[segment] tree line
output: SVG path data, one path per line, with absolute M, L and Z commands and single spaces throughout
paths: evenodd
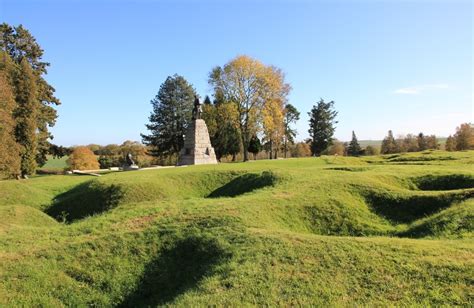
M 241 152 L 243 161 L 249 160 L 249 153 L 255 157 L 261 150 L 266 151 L 270 159 L 277 158 L 280 152 L 286 158 L 293 148 L 296 131 L 293 126 L 299 120 L 300 112 L 287 99 L 291 87 L 285 80 L 285 75 L 278 67 L 266 65 L 247 56 L 238 56 L 222 66 L 215 66 L 209 74 L 208 83 L 213 91 L 212 98 L 205 96 L 203 103 L 203 118 L 207 124 L 211 142 L 219 162 L 223 157 L 231 156 L 233 161 Z M 152 155 L 158 157 L 172 157 L 176 160 L 178 153 L 183 146 L 186 128 L 191 120 L 194 97 L 198 95 L 192 85 L 182 76 L 174 75 L 167 78 L 151 102 L 153 109 L 146 126 L 150 134 L 142 134 L 142 142 L 153 148 Z M 331 115 L 326 117 L 326 111 L 314 109 L 314 133 L 321 127 L 327 130 L 320 139 L 318 132 L 314 134 L 314 143 L 310 151 L 315 155 L 319 154 L 320 148 L 331 139 L 325 135 L 334 132 L 333 119 L 337 113 L 330 110 Z M 300 153 L 305 152 L 300 145 L 298 149 Z M 325 107 L 323 100 L 318 108 Z M 329 110 L 334 102 L 330 102 Z
M 435 135 L 424 135 L 422 132 L 417 135 L 409 134 L 395 138 L 392 131 L 389 129 L 387 136 L 383 139 L 380 152 L 383 154 L 388 154 L 406 152 L 415 152 L 433 149 L 440 149 L 441 145 Z M 456 132 L 454 135 L 450 135 L 446 140 L 444 148 L 447 151 L 455 151 L 470 150 L 474 149 L 474 126 L 468 123 L 464 123 L 456 128 Z
M 279 68 L 264 64 L 247 56 L 238 56 L 222 66 L 216 66 L 209 72 L 208 83 L 213 92 L 212 97 L 206 96 L 203 101 L 203 118 L 206 122 L 212 144 L 218 160 L 228 156 L 234 162 L 239 154 L 245 162 L 249 159 L 249 152 L 255 159 L 260 152 L 265 151 L 270 159 L 277 158 L 280 153 L 284 156 L 317 156 L 325 154 L 349 155 L 354 156 L 420 151 L 440 148 L 437 136 L 424 134 L 399 136 L 396 140 L 391 130 L 383 141 L 380 149 L 374 146 L 361 147 L 354 132 L 349 143 L 340 142 L 333 137 L 336 128 L 338 112 L 334 108 L 334 101 L 325 102 L 322 98 L 309 111 L 309 139 L 295 144 L 296 130 L 292 127 L 300 119 L 300 113 L 287 99 L 292 87 L 285 81 L 285 76 Z M 156 96 L 151 101 L 153 109 L 146 126 L 150 134 L 142 134 L 142 141 L 152 149 L 151 154 L 162 159 L 167 158 L 172 165 L 183 146 L 186 128 L 191 120 L 194 98 L 197 94 L 193 86 L 182 76 L 174 75 L 167 78 L 161 86 Z M 454 137 L 449 136 L 446 147 L 447 150 L 472 148 L 472 142 L 465 142 L 459 139 L 467 133 L 460 133 L 473 128 L 468 124 L 463 124 Z
M 57 116 L 55 107 L 61 103 L 54 95 L 55 90 L 45 79 L 49 63 L 42 61 L 43 51 L 29 31 L 22 26 L 13 27 L 3 22 L 0 30 L 0 176 L 25 178 L 35 173 L 37 168 L 45 164 L 48 155 L 55 157 L 69 156 L 70 165 L 106 168 L 123 164 L 124 156 L 129 153 L 135 156 L 141 166 L 156 164 L 174 164 L 184 143 L 185 131 L 191 120 L 194 98 L 197 94 L 193 86 L 183 77 L 178 75 L 170 76 L 161 85 L 157 94 L 151 101 L 152 109 L 147 126 L 149 133 L 141 135 L 143 144 L 131 141 L 118 145 L 76 147 L 72 149 L 51 144 L 53 137 L 48 129 L 54 126 Z M 288 100 L 291 87 L 281 69 L 246 56 L 238 56 L 222 66 L 213 67 L 208 76 L 208 83 L 213 93 L 204 98 L 203 117 L 207 124 L 212 145 L 219 160 L 228 159 L 235 161 L 240 155 L 245 162 L 252 156 L 255 160 L 263 151 L 269 159 L 291 156 L 348 155 L 354 156 L 378 154 L 378 148 L 370 146 L 361 149 L 354 131 L 350 143 L 340 142 L 333 137 L 338 121 L 334 101 L 325 102 L 322 98 L 309 111 L 309 139 L 295 143 L 296 131 L 294 124 L 300 119 L 300 113 Z M 395 138 L 390 130 L 380 149 L 381 154 L 439 149 L 439 143 L 435 135 L 426 136 L 422 133 Z M 458 127 L 455 134 L 447 138 L 445 149 L 449 151 L 474 149 L 474 134 L 472 124 L 465 123 Z M 84 163 L 83 156 L 88 156 Z

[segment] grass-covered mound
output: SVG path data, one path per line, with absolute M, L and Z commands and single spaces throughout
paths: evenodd
M 387 157 L 357 158 L 329 157 L 281 160 L 117 173 L 108 174 L 99 178 L 71 176 L 42 176 L 25 181 L 0 181 L 0 306 L 91 306 L 222 305 L 451 305 L 472 306 L 474 266 L 474 239 L 473 235 L 474 197 L 472 160 L 474 152 L 449 153 L 431 152 L 396 156 L 415 162 L 423 160 L 426 164 L 397 164 Z

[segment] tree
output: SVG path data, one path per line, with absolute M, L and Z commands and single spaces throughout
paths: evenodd
M 347 152 L 349 156 L 359 156 L 362 150 L 359 144 L 356 136 L 354 131 L 352 131 L 352 139 L 347 149 Z
M 456 132 L 454 136 L 456 145 L 456 150 L 461 151 L 461 150 L 465 150 L 474 149 L 474 128 L 473 124 L 468 123 L 464 123 L 459 126 L 456 130 Z
M 291 152 L 292 157 L 307 157 L 311 156 L 311 151 L 310 144 L 306 142 L 298 142 L 292 147 Z
M 48 153 L 50 146 L 49 142 L 53 137 L 49 131 L 49 128 L 54 126 L 57 117 L 57 113 L 54 107 L 60 104 L 59 99 L 54 96 L 55 89 L 42 77 L 47 74 L 47 67 L 51 65 L 46 62 L 42 61 L 43 51 L 30 32 L 21 25 L 13 27 L 5 23 L 0 25 L 0 48 L 10 56 L 13 61 L 19 65 L 24 59 L 28 62 L 34 77 L 34 88 L 30 91 L 35 93 L 34 99 L 37 101 L 38 105 L 34 112 L 36 113 L 36 143 L 34 155 L 38 164 L 43 165 L 46 161 L 46 156 Z M 17 91 L 25 91 L 25 89 L 15 89 L 15 97 Z M 19 106 L 20 109 L 26 106 Z
M 382 153 L 380 154 L 389 154 L 396 153 L 398 152 L 398 148 L 397 143 L 394 138 L 391 130 L 389 130 L 388 133 L 388 135 L 383 139 L 380 152 Z
M 209 75 L 209 84 L 214 88 L 214 96 L 216 99 L 235 104 L 237 108 L 240 134 L 243 147 L 244 161 L 248 161 L 248 148 L 251 137 L 259 131 L 259 126 L 261 122 L 262 110 L 265 103 L 274 100 L 279 100 L 286 103 L 286 97 L 290 90 L 290 86 L 284 80 L 284 75 L 279 68 L 271 66 L 266 66 L 260 62 L 247 56 L 238 56 L 223 66 L 214 68 Z
M 445 146 L 445 150 L 448 151 L 455 151 L 456 149 L 456 141 L 454 137 L 450 135 L 446 140 Z
M 308 114 L 310 117 L 310 125 L 309 134 L 311 138 L 311 151 L 313 156 L 320 156 L 322 152 L 326 150 L 332 143 L 332 137 L 334 133 L 335 129 L 335 124 L 339 123 L 335 119 L 338 113 L 338 112 L 334 110 L 334 102 L 332 101 L 326 103 L 322 98 L 317 104 L 313 106 L 312 110 Z
M 248 151 L 253 154 L 254 158 L 255 161 L 257 156 L 257 155 L 262 149 L 262 145 L 259 138 L 258 139 L 257 135 L 255 135 L 250 139 Z
M 37 121 L 39 110 L 37 94 L 36 80 L 30 65 L 26 58 L 23 58 L 20 64 L 20 71 L 16 83 L 17 93 L 16 97 L 17 107 L 15 111 L 15 116 L 16 124 L 15 133 L 16 141 L 21 145 L 21 175 L 24 177 L 35 173 L 37 166 L 36 157 L 38 145 L 37 134 Z
M 427 141 L 423 133 L 421 132 L 420 132 L 417 137 L 417 141 L 418 149 L 419 151 L 423 151 L 427 149 L 428 149 Z
M 211 104 L 203 104 L 203 110 L 202 117 L 205 121 L 207 125 L 211 143 L 214 148 L 216 154 L 216 158 L 220 161 L 222 157 L 229 155 L 233 155 L 233 161 L 235 161 L 236 156 L 240 151 L 241 140 L 238 122 L 238 113 L 235 104 L 227 103 L 216 100 L 213 105 Z
M 53 144 L 51 144 L 50 147 L 49 152 L 53 157 L 54 158 L 60 158 L 70 154 L 71 153 L 70 149 L 66 147 L 60 146 Z
M 8 55 L 0 51 L 0 178 L 10 178 L 20 176 L 20 147 L 16 142 L 14 133 L 15 129 L 15 122 L 13 115 L 16 105 L 14 98 L 12 85 L 9 79 L 9 65 L 11 62 Z
M 68 158 L 67 163 L 71 169 L 76 170 L 94 170 L 99 169 L 99 163 L 95 155 L 90 149 L 85 146 L 79 146 L 74 149 L 72 153 Z
M 211 105 L 211 101 L 208 95 L 207 94 L 203 102 L 204 105 Z
M 327 154 L 330 155 L 344 156 L 344 155 L 346 152 L 346 145 L 342 142 L 337 140 L 333 140 L 332 144 L 327 148 Z
M 419 147 L 419 138 L 411 134 L 408 134 L 403 138 L 398 143 L 401 148 L 398 152 L 416 152 L 420 150 Z M 426 141 L 424 137 L 423 138 L 424 146 L 426 149 Z
M 288 144 L 293 144 L 297 132 L 296 129 L 291 128 L 291 124 L 295 123 L 299 120 L 300 114 L 300 112 L 293 105 L 289 104 L 288 103 L 285 107 L 284 128 L 284 157 L 287 158 L 288 146 Z
M 187 127 L 191 120 L 194 98 L 196 94 L 194 88 L 181 76 L 176 75 L 168 77 L 160 87 L 159 92 L 151 102 L 153 110 L 149 118 L 150 124 L 146 124 L 147 129 L 151 132 L 149 136 L 142 134 L 143 143 L 153 147 L 151 155 L 158 157 L 169 156 L 177 154 L 184 145 L 184 137 Z
M 277 158 L 278 149 L 284 136 L 284 106 L 280 100 L 275 99 L 269 101 L 264 105 L 262 115 L 263 113 L 263 122 L 264 140 L 269 144 L 270 159 Z
M 214 138 L 216 158 L 220 161 L 223 156 L 232 155 L 232 161 L 236 161 L 236 156 L 240 151 L 240 132 L 232 123 L 228 122 L 224 122 L 219 128 Z
M 377 155 L 379 154 L 379 150 L 376 147 L 369 145 L 364 149 L 364 155 Z
M 439 145 L 440 146 L 437 139 L 435 135 L 431 135 L 429 136 L 425 136 L 426 148 L 427 149 L 439 149 Z

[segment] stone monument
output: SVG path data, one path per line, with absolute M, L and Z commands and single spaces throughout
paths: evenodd
M 139 169 L 138 165 L 136 165 L 135 161 L 134 161 L 131 153 L 128 153 L 126 156 L 126 162 L 124 166 L 123 165 L 123 170 L 128 171 L 133 170 L 137 170 Z
M 184 146 L 179 155 L 178 165 L 187 165 L 210 164 L 217 164 L 217 161 L 214 150 L 211 144 L 206 122 L 201 118 L 202 109 L 198 98 L 195 96 L 194 107 L 192 114 L 192 120 L 185 134 Z

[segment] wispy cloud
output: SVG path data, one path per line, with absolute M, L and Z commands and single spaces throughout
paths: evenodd
M 411 87 L 401 88 L 394 91 L 395 94 L 405 94 L 414 95 L 431 90 L 436 90 L 436 89 L 440 90 L 449 89 L 449 85 L 445 84 L 428 84 L 426 85 L 420 85 Z

